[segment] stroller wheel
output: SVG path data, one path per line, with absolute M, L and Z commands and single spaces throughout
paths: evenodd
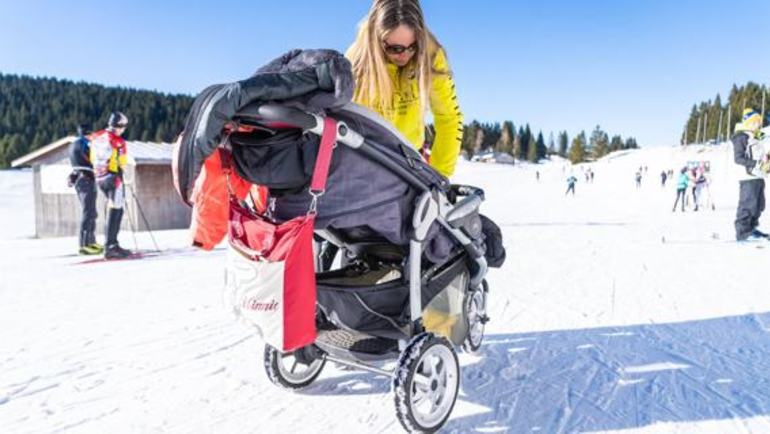
M 409 432 L 435 432 L 445 423 L 451 413 L 457 397 L 459 386 L 459 363 L 455 352 L 450 342 L 445 338 L 429 333 L 421 333 L 413 338 L 399 357 L 393 383 L 397 416 L 403 427 Z
M 482 283 L 482 288 L 478 289 L 467 294 L 465 305 L 465 315 L 468 325 L 468 335 L 462 345 L 463 350 L 468 353 L 473 353 L 479 350 L 483 341 L 484 336 L 485 324 L 487 321 L 486 310 L 488 287 L 485 279 Z
M 280 387 L 293 390 L 300 389 L 309 385 L 317 378 L 325 364 L 325 359 L 321 358 L 314 359 L 308 364 L 305 358 L 299 357 L 293 352 L 283 353 L 269 345 L 265 345 L 264 358 L 264 364 L 267 375 L 271 382 Z

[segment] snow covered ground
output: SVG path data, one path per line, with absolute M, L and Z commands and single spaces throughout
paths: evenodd
M 723 147 L 686 149 L 654 148 L 611 155 L 590 165 L 596 176 L 592 184 L 585 182 L 580 167 L 569 168 L 559 161 L 532 167 L 462 163 L 454 180 L 484 187 L 488 197 L 483 210 L 502 226 L 509 257 L 503 269 L 490 271 L 491 304 L 486 343 L 479 357 L 462 354 L 461 396 L 443 432 L 518 433 L 540 432 L 770 433 L 770 296 L 766 274 L 770 250 L 732 242 L 737 182 L 729 176 L 729 156 Z M 315 384 L 300 393 L 288 393 L 274 387 L 264 375 L 261 342 L 221 308 L 224 250 L 205 253 L 187 249 L 185 231 L 155 232 L 156 240 L 169 254 L 137 261 L 79 264 L 74 239 L 34 239 L 31 172 L 0 172 L 0 433 L 80 432 L 355 433 L 399 432 L 388 378 L 327 366 Z M 716 209 L 672 213 L 674 181 L 661 188 L 659 174 L 664 169 L 678 170 L 687 160 L 710 160 L 713 174 L 712 193 Z M 563 196 L 570 169 L 580 178 L 575 197 Z M 634 173 L 639 166 L 648 166 L 641 189 L 635 188 Z M 140 248 L 153 247 L 147 234 L 136 235 Z M 135 247 L 130 231 L 121 233 L 122 245 Z

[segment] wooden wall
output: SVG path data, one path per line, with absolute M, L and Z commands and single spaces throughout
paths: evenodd
M 144 231 L 147 227 L 137 205 L 137 201 L 149 224 L 150 230 L 183 229 L 189 226 L 192 211 L 180 200 L 173 188 L 170 162 L 165 164 L 139 164 L 136 168 L 136 173 L 127 173 L 126 179 L 133 179 L 135 185 L 126 187 L 126 207 L 121 231 L 135 230 Z M 41 183 L 41 164 L 36 164 L 34 168 L 34 181 L 36 232 L 37 237 L 77 236 L 80 219 L 80 205 L 73 187 L 70 194 L 47 194 L 42 192 Z M 106 203 L 103 193 L 97 191 L 97 217 L 96 228 L 97 234 L 103 234 L 105 225 Z M 44 160 L 42 164 L 68 164 L 64 154 L 57 152 Z M 138 200 L 134 200 L 133 195 L 134 191 Z M 129 166 L 128 170 L 132 171 L 135 167 Z M 100 236 L 98 242 L 104 242 Z

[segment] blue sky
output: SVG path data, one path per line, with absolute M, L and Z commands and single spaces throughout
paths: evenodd
M 554 131 L 565 128 L 571 135 L 599 124 L 611 134 L 634 135 L 643 146 L 675 144 L 693 103 L 727 93 L 732 83 L 770 82 L 770 0 L 695 1 L 691 0 L 602 0 L 478 1 L 422 0 L 427 22 L 447 50 L 455 75 L 459 99 L 467 120 L 529 122 L 535 130 Z M 344 51 L 354 38 L 356 26 L 369 8 L 369 0 L 216 1 L 204 4 L 190 1 L 80 1 L 0 0 L 0 72 L 58 77 L 107 84 L 194 94 L 210 84 L 240 79 L 289 48 L 333 48 Z

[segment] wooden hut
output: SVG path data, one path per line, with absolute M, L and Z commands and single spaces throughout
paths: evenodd
M 167 143 L 157 143 L 129 141 L 127 145 L 128 153 L 128 164 L 123 178 L 126 183 L 126 207 L 121 230 L 159 230 L 188 228 L 192 212 L 180 199 L 173 188 L 171 162 L 172 145 Z M 34 175 L 35 231 L 37 237 L 74 236 L 78 233 L 81 209 L 75 189 L 67 185 L 67 176 L 72 171 L 68 157 L 68 146 L 76 138 L 71 136 L 63 138 L 13 161 L 12 167 L 32 166 Z M 103 233 L 105 222 L 106 201 L 100 190 L 97 195 L 97 232 Z

